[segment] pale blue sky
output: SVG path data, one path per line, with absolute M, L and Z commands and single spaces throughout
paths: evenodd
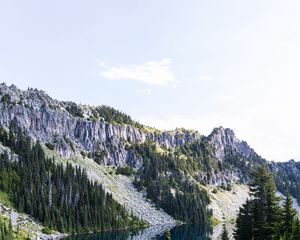
M 55 98 L 93 105 L 107 104 L 128 113 L 141 122 L 163 129 L 171 129 L 177 127 L 196 129 L 205 134 L 209 133 L 213 127 L 222 125 L 234 129 L 238 137 L 246 140 L 263 156 L 271 160 L 286 160 L 293 158 L 300 160 L 300 144 L 298 138 L 300 134 L 299 94 L 300 88 L 300 1 L 264 1 L 204 1 L 200 0 L 188 1 L 170 0 L 84 1 L 0 1 L 0 81 L 14 84 L 23 89 L 29 86 L 43 89 Z

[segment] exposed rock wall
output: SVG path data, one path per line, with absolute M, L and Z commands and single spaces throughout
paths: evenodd
M 8 127 L 11 121 L 15 121 L 17 125 L 27 132 L 29 136 L 44 143 L 48 143 L 54 146 L 56 151 L 63 156 L 68 157 L 80 154 L 83 150 L 87 154 L 95 155 L 101 152 L 104 164 L 122 165 L 126 163 L 133 163 L 137 166 L 141 166 L 140 159 L 132 159 L 133 155 L 126 149 L 126 143 L 141 143 L 150 140 L 165 147 L 172 147 L 183 144 L 188 141 L 190 142 L 200 138 L 200 134 L 196 132 L 170 132 L 148 131 L 136 128 L 130 125 L 120 124 L 110 124 L 102 119 L 96 120 L 90 120 L 86 118 L 75 117 L 66 110 L 69 104 L 75 103 L 61 102 L 50 98 L 45 92 L 34 89 L 29 89 L 25 91 L 20 90 L 13 86 L 8 87 L 4 84 L 0 84 L 0 124 Z M 88 113 L 92 107 L 88 106 L 80 106 L 84 112 Z
M 83 105 L 78 105 L 72 102 L 64 102 L 53 99 L 44 92 L 36 89 L 29 89 L 25 91 L 20 90 L 13 85 L 8 87 L 4 84 L 0 84 L 0 125 L 8 126 L 13 121 L 26 132 L 32 139 L 38 140 L 47 145 L 54 148 L 61 156 L 67 157 L 71 157 L 82 154 L 99 160 L 102 164 L 119 166 L 127 164 L 139 169 L 143 164 L 143 159 L 135 155 L 132 151 L 128 149 L 128 145 L 133 144 L 139 144 L 148 140 L 154 142 L 164 148 L 171 148 L 180 147 L 187 143 L 191 143 L 197 140 L 205 140 L 210 146 L 212 150 L 213 160 L 216 166 L 225 161 L 228 150 L 232 151 L 248 159 L 258 155 L 252 150 L 246 142 L 239 140 L 231 129 L 221 127 L 215 128 L 208 137 L 203 136 L 196 131 L 178 129 L 173 131 L 161 131 L 154 129 L 149 129 L 143 125 L 136 126 L 133 124 L 112 124 L 106 121 L 102 117 L 94 118 L 91 114 L 97 107 Z M 212 169 L 210 173 L 204 172 L 199 172 L 199 179 L 206 183 L 218 185 L 223 184 L 228 184 L 240 181 L 242 173 L 235 165 L 233 168 L 218 170 Z M 75 115 L 70 109 L 80 109 L 80 116 Z

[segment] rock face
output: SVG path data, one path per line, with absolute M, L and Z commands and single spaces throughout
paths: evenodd
M 150 129 L 141 125 L 108 122 L 101 116 L 94 117 L 93 113 L 98 107 L 82 105 L 78 105 L 72 102 L 64 102 L 53 99 L 44 92 L 36 89 L 30 89 L 23 91 L 14 86 L 7 86 L 4 84 L 0 84 L 0 125 L 7 127 L 12 123 L 23 129 L 32 139 L 40 141 L 53 149 L 62 156 L 67 158 L 82 155 L 87 155 L 95 159 L 99 158 L 98 161 L 105 165 L 121 166 L 127 164 L 135 168 L 140 168 L 143 164 L 143 159 L 135 155 L 128 146 L 132 144 L 140 144 L 150 140 L 163 148 L 170 148 L 181 147 L 187 143 L 192 143 L 196 141 L 203 141 L 207 142 L 212 150 L 212 157 L 216 168 L 219 163 L 228 163 L 232 167 L 215 170 L 217 169 L 212 169 L 209 175 L 205 172 L 199 172 L 198 176 L 198 180 L 204 180 L 205 183 L 217 185 L 228 184 L 241 181 L 245 174 L 240 168 L 241 164 L 251 165 L 254 161 L 267 162 L 256 154 L 254 150 L 244 141 L 240 141 L 231 129 L 220 127 L 214 129 L 210 135 L 206 137 L 195 131 L 179 129 L 172 131 L 161 131 L 154 129 Z M 276 168 L 282 169 L 285 165 L 271 164 L 276 171 Z M 232 165 L 233 159 L 230 159 L 232 154 L 240 157 L 235 159 Z M 300 173 L 299 167 L 295 171 Z
M 230 149 L 235 151 L 240 154 L 246 157 L 248 157 L 255 154 L 254 150 L 244 141 L 240 141 L 240 140 L 236 138 L 234 131 L 228 128 L 224 129 L 223 127 L 218 127 L 220 128 L 215 128 L 212 132 L 208 137 L 209 141 L 214 148 L 215 152 L 215 156 L 217 160 L 222 161 L 224 158 L 226 154 L 226 149 Z
M 36 89 L 30 89 L 23 91 L 14 86 L 7 86 L 4 84 L 0 84 L 0 125 L 8 127 L 13 122 L 19 127 L 23 129 L 32 139 L 37 140 L 52 148 L 61 155 L 68 158 L 79 155 L 87 155 L 99 160 L 102 164 L 120 166 L 127 164 L 135 168 L 140 168 L 143 164 L 143 159 L 135 155 L 132 150 L 128 149 L 128 145 L 144 143 L 146 141 L 152 141 L 164 148 L 171 148 L 180 147 L 187 143 L 191 143 L 204 140 L 209 143 L 212 150 L 213 157 L 216 162 L 224 162 L 228 150 L 233 151 L 247 158 L 257 154 L 249 146 L 246 142 L 238 140 L 231 129 L 224 129 L 223 127 L 215 128 L 208 137 L 203 136 L 196 131 L 180 129 L 172 131 L 161 131 L 154 129 L 150 130 L 142 125 L 136 126 L 132 124 L 119 124 L 107 122 L 103 117 L 94 118 L 93 113 L 97 107 L 82 105 L 78 105 L 72 102 L 64 102 L 53 99 L 44 92 Z M 211 175 L 206 177 L 207 173 L 199 173 L 199 179 L 205 179 L 206 183 L 218 185 L 239 181 L 241 174 L 238 169 L 225 170 L 221 172 L 211 171 Z
M 44 240 L 57 240 L 62 238 L 66 236 L 66 234 L 62 234 L 58 232 L 56 232 L 50 235 L 43 234 L 42 232 L 43 226 L 36 222 L 33 218 L 26 214 L 17 212 L 12 208 L 6 206 L 1 203 L 0 204 L 0 216 L 4 217 L 11 220 L 12 227 L 16 232 L 17 228 L 19 233 L 20 231 L 20 237 L 21 235 L 22 239 L 27 239 L 30 235 L 31 239 Z
M 216 215 L 221 219 L 223 214 L 233 216 L 238 208 L 248 196 L 247 190 L 235 184 L 246 183 L 249 178 L 249 166 L 256 164 L 268 164 L 272 172 L 276 173 L 275 177 L 278 189 L 282 184 L 282 191 L 284 191 L 283 179 L 300 181 L 300 164 L 293 161 L 285 163 L 278 163 L 268 162 L 257 155 L 253 149 L 244 141 L 239 140 L 231 129 L 221 127 L 215 128 L 209 136 L 204 136 L 195 131 L 180 129 L 172 131 L 161 131 L 148 128 L 139 124 L 116 123 L 99 116 L 95 117 L 94 113 L 98 107 L 79 105 L 72 102 L 64 102 L 53 99 L 44 92 L 36 89 L 30 89 L 23 91 L 14 86 L 8 86 L 0 83 L 0 125 L 9 128 L 10 124 L 20 128 L 35 141 L 40 141 L 61 158 L 84 167 L 90 179 L 102 183 L 107 192 L 111 192 L 114 198 L 128 210 L 155 226 L 162 222 L 166 223 L 171 226 L 175 224 L 175 219 L 155 207 L 147 198 L 145 193 L 139 192 L 135 189 L 130 178 L 123 176 L 116 176 L 114 172 L 111 174 L 107 165 L 117 167 L 126 164 L 138 169 L 143 166 L 143 158 L 138 156 L 127 146 L 144 143 L 150 141 L 156 144 L 162 149 L 174 149 L 199 142 L 207 144 L 204 159 L 200 159 L 203 169 L 199 168 L 190 177 L 191 181 L 196 181 L 212 188 L 220 187 L 223 191 L 216 194 L 210 191 L 212 202 L 211 207 Z M 7 148 L 0 144 L 0 153 L 8 153 L 12 161 L 18 160 L 18 156 L 14 154 Z M 94 160 L 98 160 L 102 164 L 97 164 Z M 231 185 L 236 187 L 231 189 Z
M 26 132 L 31 138 L 53 146 L 57 152 L 66 157 L 69 157 L 80 154 L 82 151 L 86 154 L 91 154 L 94 156 L 101 154 L 103 164 L 107 164 L 119 166 L 127 163 L 136 167 L 141 167 L 140 159 L 134 159 L 132 154 L 126 148 L 126 143 L 142 143 L 148 140 L 154 141 L 158 144 L 167 148 L 182 145 L 186 142 L 191 142 L 202 137 L 197 131 L 183 132 L 178 131 L 170 132 L 148 131 L 124 124 L 111 124 L 102 119 L 91 120 L 87 117 L 74 117 L 68 110 L 75 105 L 84 112 L 84 116 L 88 116 L 93 109 L 91 106 L 77 105 L 71 102 L 60 102 L 49 97 L 45 92 L 34 89 L 29 89 L 26 91 L 19 90 L 13 85 L 9 87 L 4 84 L 0 84 L 0 124 L 7 127 L 13 121 Z
M 150 226 L 157 226 L 163 223 L 170 226 L 174 226 L 176 222 L 174 218 L 167 214 L 161 209 L 157 209 L 154 203 L 147 199 L 147 194 L 144 192 L 140 192 L 136 189 L 132 183 L 132 179 L 128 176 L 120 175 L 115 174 L 115 168 L 112 166 L 105 166 L 97 164 L 95 161 L 86 157 L 84 158 L 79 156 L 74 158 L 69 159 L 69 163 L 70 163 L 74 166 L 79 166 L 85 169 L 89 178 L 90 179 L 101 184 L 104 187 L 105 191 L 111 193 L 114 199 L 127 209 L 128 212 L 132 212 L 136 216 L 148 222 Z

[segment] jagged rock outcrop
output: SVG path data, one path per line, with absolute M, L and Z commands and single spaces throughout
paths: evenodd
M 217 160 L 222 161 L 225 157 L 226 153 L 226 149 L 230 149 L 235 151 L 240 154 L 246 157 L 248 157 L 255 154 L 254 150 L 244 141 L 240 141 L 235 135 L 234 131 L 228 128 L 218 127 L 220 128 L 215 128 L 212 132 L 208 137 L 208 139 L 211 144 L 214 148 L 215 156 Z
M 220 185 L 229 185 L 233 182 L 240 182 L 244 183 L 249 178 L 248 173 L 244 168 L 254 164 L 267 162 L 256 154 L 254 150 L 244 141 L 239 140 L 231 129 L 220 127 L 214 129 L 210 135 L 206 137 L 195 131 L 181 129 L 177 129 L 173 131 L 161 131 L 154 129 L 150 129 L 140 124 L 130 124 L 109 122 L 97 113 L 98 107 L 83 105 L 78 105 L 72 102 L 64 102 L 53 99 L 43 91 L 31 88 L 25 91 L 18 89 L 15 85 L 8 86 L 4 83 L 0 85 L 0 125 L 7 127 L 13 122 L 24 130 L 32 139 L 40 141 L 53 149 L 62 156 L 69 158 L 70 157 L 82 154 L 96 159 L 103 164 L 119 166 L 127 164 L 136 168 L 140 168 L 143 164 L 143 159 L 132 152 L 128 146 L 132 144 L 140 144 L 148 141 L 152 141 L 164 148 L 170 148 L 181 147 L 188 143 L 192 143 L 196 141 L 207 141 L 210 147 L 212 157 L 215 163 L 211 165 L 212 169 L 208 175 L 206 171 L 198 171 L 198 180 L 209 184 Z M 284 167 L 277 164 L 269 164 L 275 171 Z M 219 168 L 218 162 L 223 163 L 228 167 Z M 297 173 L 300 169 L 296 169 Z
M 246 191 L 241 191 L 240 198 L 236 198 L 237 191 L 232 186 L 237 183 L 248 184 L 251 167 L 258 164 L 268 164 L 275 177 L 276 184 L 279 191 L 283 192 L 289 184 L 293 196 L 300 200 L 300 188 L 298 184 L 300 180 L 300 163 L 293 161 L 282 163 L 268 162 L 262 158 L 244 141 L 239 140 L 231 129 L 220 127 L 214 129 L 210 135 L 206 137 L 195 131 L 180 129 L 172 131 L 161 131 L 143 126 L 134 122 L 115 122 L 109 121 L 99 113 L 99 107 L 83 105 L 78 105 L 72 102 L 64 102 L 53 99 L 44 92 L 36 89 L 30 89 L 23 91 L 14 86 L 8 86 L 0 83 L 0 125 L 9 128 L 10 123 L 20 128 L 34 140 L 39 141 L 60 155 L 62 161 L 70 161 L 75 166 L 79 165 L 85 169 L 90 179 L 103 185 L 107 191 L 112 193 L 113 197 L 127 209 L 151 224 L 156 225 L 162 222 L 174 225 L 175 219 L 162 211 L 157 209 L 148 201 L 146 192 L 138 192 L 132 183 L 133 178 L 118 176 L 107 171 L 106 167 L 95 163 L 100 162 L 104 165 L 120 166 L 127 164 L 136 168 L 135 174 L 143 166 L 144 158 L 135 154 L 129 146 L 136 144 L 140 144 L 151 141 L 159 145 L 159 150 L 170 154 L 176 151 L 164 151 L 168 149 L 174 150 L 178 148 L 184 149 L 176 159 L 188 162 L 189 166 L 182 171 L 182 182 L 187 181 L 210 186 L 214 189 L 221 189 L 226 193 L 232 192 L 230 196 L 225 194 L 217 195 L 211 191 L 210 195 L 214 206 L 214 215 L 218 211 L 220 220 L 223 213 L 234 215 L 236 210 L 248 196 Z M 17 160 L 18 156 L 12 153 L 9 148 L 0 145 L 0 153 L 8 153 L 12 161 Z M 197 145 L 192 148 L 188 146 L 198 142 L 205 143 L 203 149 Z M 172 174 L 172 170 L 168 169 L 159 174 Z M 221 208 L 223 195 L 226 204 Z M 75 158 L 82 154 L 81 162 Z M 227 202 L 235 203 L 234 207 Z M 195 155 L 188 153 L 195 151 Z M 187 154 L 183 155 L 186 149 Z M 188 167 L 190 171 L 186 171 Z
M 57 152 L 66 157 L 77 155 L 84 152 L 84 154 L 101 155 L 102 164 L 122 165 L 126 163 L 132 164 L 136 167 L 141 166 L 140 159 L 133 159 L 133 155 L 126 148 L 126 143 L 142 143 L 148 140 L 156 142 L 160 145 L 167 148 L 182 145 L 186 142 L 190 142 L 200 138 L 201 136 L 197 131 L 188 131 L 184 132 L 180 131 L 169 132 L 149 131 L 126 124 L 111 124 L 107 122 L 102 118 L 96 119 L 90 119 L 89 117 L 94 107 L 83 105 L 77 105 L 71 102 L 62 102 L 52 99 L 43 91 L 35 89 L 29 89 L 25 91 L 20 90 L 13 85 L 9 87 L 4 84 L 0 84 L 0 124 L 8 127 L 12 120 L 27 133 L 31 138 L 53 146 Z M 69 109 L 75 106 L 83 111 L 83 117 L 79 117 L 73 116 Z

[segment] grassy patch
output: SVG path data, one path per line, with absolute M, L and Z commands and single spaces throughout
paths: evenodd
M 212 216 L 211 219 L 211 224 L 212 226 L 216 226 L 220 224 L 221 222 L 214 216 Z
M 12 208 L 13 206 L 12 202 L 11 202 L 9 197 L 7 193 L 0 191 L 0 202 L 7 207 Z

